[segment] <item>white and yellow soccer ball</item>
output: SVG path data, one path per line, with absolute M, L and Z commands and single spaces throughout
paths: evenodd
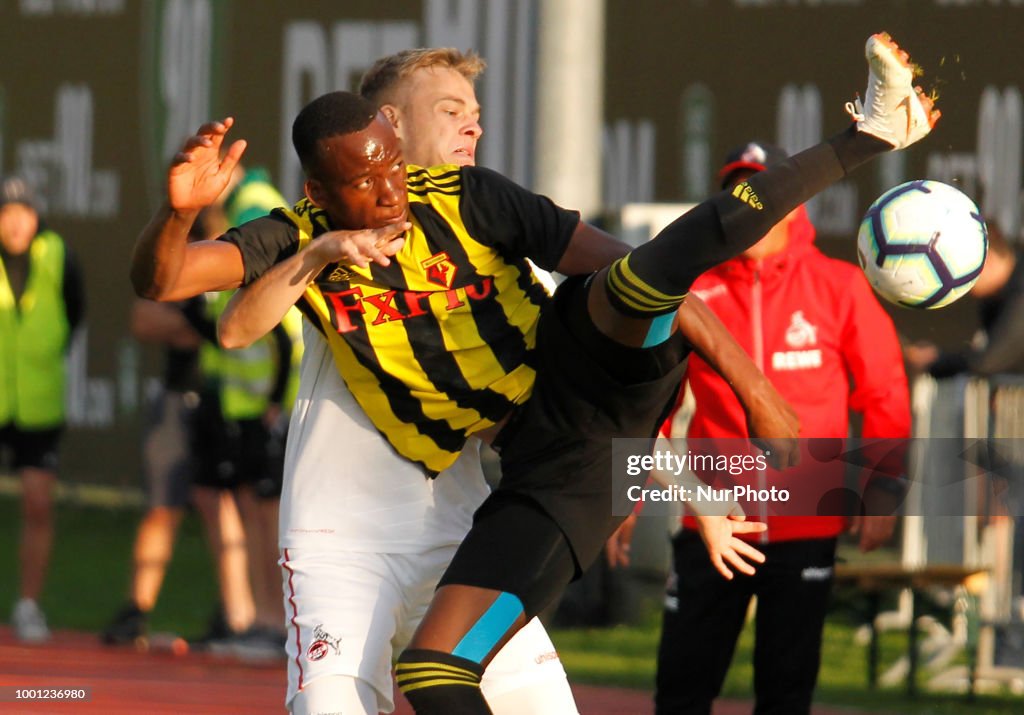
M 895 304 L 912 308 L 933 309 L 948 305 L 967 293 L 980 274 L 987 252 L 987 227 L 975 203 L 958 189 L 938 181 L 916 180 L 892 188 L 879 197 L 869 208 L 860 226 L 858 237 L 858 255 L 861 266 L 870 284 L 879 295 Z

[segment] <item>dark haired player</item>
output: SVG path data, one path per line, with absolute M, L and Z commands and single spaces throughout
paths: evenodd
M 391 654 L 408 642 L 444 569 L 470 526 L 472 514 L 490 491 L 484 483 L 474 439 L 437 481 L 422 479 L 422 471 L 391 448 L 374 427 L 338 373 L 325 337 L 308 325 L 299 407 L 295 412 L 287 452 L 280 538 L 291 634 L 286 643 L 289 654 L 288 704 L 295 713 L 340 707 L 357 713 L 391 710 Z M 473 81 L 484 65 L 478 57 L 446 47 L 403 51 L 379 60 L 363 79 L 360 92 L 380 107 L 401 141 L 405 158 L 421 165 L 472 165 L 481 129 Z M 500 657 L 491 663 L 481 685 L 495 711 L 518 714 L 576 712 L 558 659 L 537 659 L 555 649 L 535 618 L 502 648 Z M 749 358 L 701 302 L 695 299 L 679 310 L 681 331 L 709 363 L 717 366 L 747 410 L 752 433 L 783 438 L 796 435 L 796 418 Z M 278 316 L 258 303 L 273 277 L 269 274 L 239 292 L 221 323 L 220 338 L 225 346 L 243 346 L 263 335 Z M 605 234 L 581 226 L 571 240 L 582 244 L 581 250 L 567 249 L 563 270 L 591 272 L 628 252 L 628 247 Z M 203 132 L 191 141 L 188 161 L 172 165 L 172 183 L 186 185 L 211 165 L 220 165 L 219 144 L 226 126 L 208 126 L 216 146 L 203 146 Z M 349 262 L 365 265 L 369 257 L 361 252 L 359 231 L 339 235 Z M 333 652 L 323 635 L 344 638 L 349 647 Z M 228 274 L 209 287 L 240 281 L 227 258 Z M 278 222 L 263 227 L 271 237 L 282 235 Z M 729 534 L 758 528 L 743 524 L 730 524 Z M 547 302 L 547 295 L 535 291 L 535 298 Z
M 305 286 L 304 307 L 323 327 L 350 388 L 381 432 L 403 454 L 434 472 L 452 462 L 467 435 L 492 433 L 502 458 L 503 483 L 481 508 L 397 671 L 400 686 L 420 713 L 489 713 L 477 685 L 484 667 L 504 642 L 593 560 L 621 518 L 610 514 L 611 437 L 652 437 L 676 390 L 686 349 L 672 319 L 692 280 L 707 268 L 743 250 L 792 209 L 872 157 L 925 137 L 939 115 L 913 82 L 907 56 L 885 37 L 875 36 L 866 45 L 871 71 L 864 113 L 854 108 L 856 126 L 710 199 L 669 226 L 656 239 L 595 274 L 566 281 L 543 312 L 533 299 L 522 261 L 529 254 L 543 267 L 563 266 L 579 217 L 483 169 L 410 169 L 408 202 L 401 153 L 389 125 L 352 95 L 336 93 L 308 104 L 296 121 L 293 137 L 307 173 L 307 199 L 276 219 L 290 237 L 285 245 L 246 247 L 244 233 L 228 237 L 253 259 L 262 253 L 272 262 L 301 249 L 274 269 L 291 270 L 295 284 Z M 382 249 L 369 266 L 335 264 L 348 257 L 334 228 L 370 227 L 364 236 Z M 197 257 L 186 281 L 218 279 Z M 145 240 L 179 218 L 163 214 L 146 229 Z M 530 245 L 538 229 L 557 242 Z M 171 284 L 188 255 L 169 266 Z M 238 142 L 228 152 L 235 160 L 242 150 Z

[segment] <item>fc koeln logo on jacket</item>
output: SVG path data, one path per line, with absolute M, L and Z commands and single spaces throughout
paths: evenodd
M 456 265 L 452 262 L 449 256 L 446 252 L 440 252 L 421 262 L 421 265 L 425 272 L 426 280 L 446 289 L 450 289 L 453 285 L 457 269 Z

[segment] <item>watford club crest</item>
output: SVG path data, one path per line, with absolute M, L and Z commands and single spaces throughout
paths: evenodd
M 425 273 L 426 280 L 446 289 L 450 289 L 453 284 L 457 269 L 456 265 L 453 263 L 446 252 L 442 252 L 432 256 L 421 263 Z

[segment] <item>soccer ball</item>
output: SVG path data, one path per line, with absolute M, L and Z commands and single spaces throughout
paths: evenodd
M 950 304 L 969 291 L 980 274 L 987 252 L 987 228 L 975 203 L 956 188 L 937 181 L 919 180 L 905 183 L 888 190 L 870 206 L 860 226 L 858 237 L 858 255 L 860 264 L 870 284 L 878 294 L 892 303 L 913 308 L 934 309 Z

